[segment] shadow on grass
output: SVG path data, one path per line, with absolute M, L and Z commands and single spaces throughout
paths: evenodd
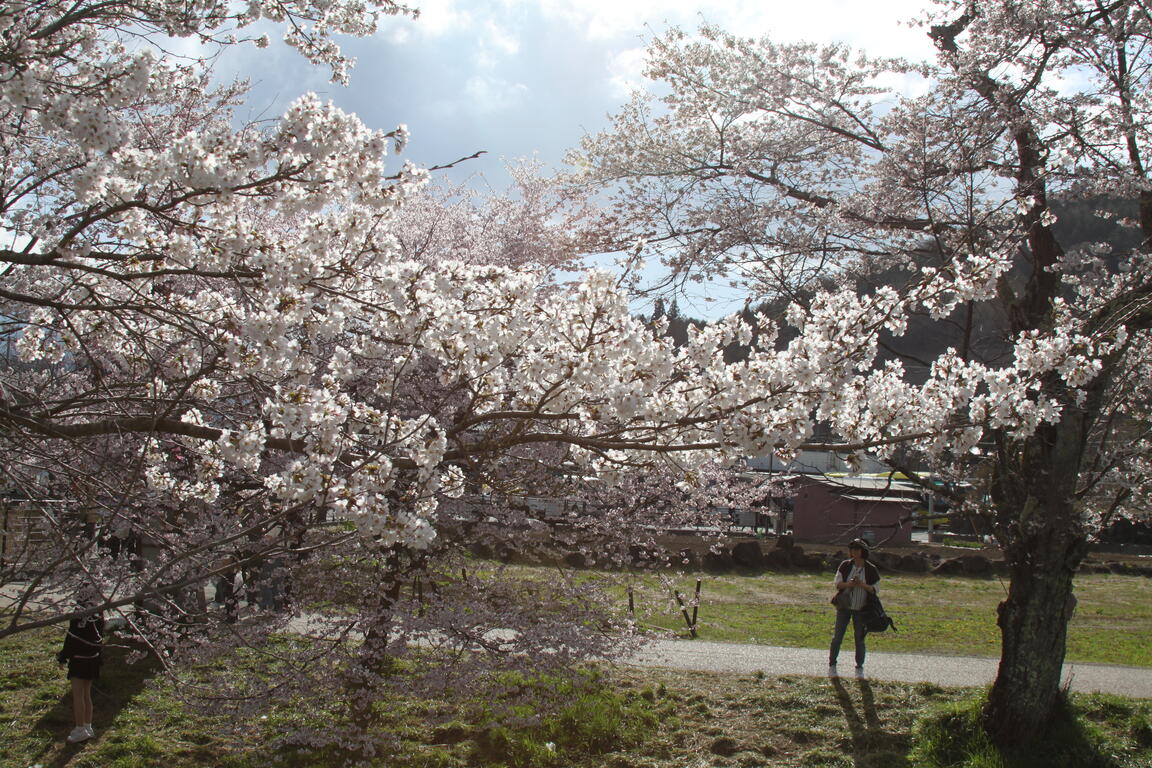
M 855 765 L 889 768 L 904 768 L 910 764 L 907 758 L 908 742 L 906 737 L 886 730 L 878 714 L 871 684 L 867 679 L 857 678 L 855 682 L 859 692 L 859 706 L 842 678 L 832 677 L 830 681 L 839 704 L 844 713 L 846 723 L 849 733 L 843 744 L 845 751 L 852 755 Z
M 93 723 L 98 739 L 114 722 L 120 714 L 144 688 L 160 669 L 159 663 L 151 656 L 139 661 L 129 664 L 126 659 L 135 649 L 121 640 L 104 649 L 104 663 L 101 667 L 100 676 L 93 684 Z M 48 734 L 60 744 L 60 749 L 43 763 L 44 768 L 62 768 L 70 764 L 72 759 L 94 743 L 90 741 L 73 745 L 65 743 L 65 737 L 74 725 L 70 682 L 61 674 L 61 697 L 51 709 L 44 713 L 35 725 L 35 729 Z

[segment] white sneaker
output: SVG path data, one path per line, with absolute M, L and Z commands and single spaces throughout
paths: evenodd
M 90 731 L 88 726 L 84 725 L 78 725 L 71 730 L 66 739 L 67 743 L 73 744 L 85 741 L 93 737 L 95 734 Z
M 85 725 L 86 731 L 87 729 L 88 738 L 95 738 L 95 733 L 94 729 L 93 724 L 90 723 Z

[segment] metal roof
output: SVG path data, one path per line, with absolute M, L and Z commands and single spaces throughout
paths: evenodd
M 919 486 L 908 481 L 892 479 L 885 477 L 859 476 L 831 476 L 825 475 L 811 478 L 829 485 L 865 490 L 886 490 L 898 493 L 902 492 L 919 494 L 923 492 Z
M 839 498 L 862 502 L 891 503 L 914 504 L 919 502 L 919 499 L 908 496 L 876 496 L 852 494 L 844 494 Z

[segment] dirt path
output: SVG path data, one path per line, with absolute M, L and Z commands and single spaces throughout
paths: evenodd
M 626 664 L 677 669 L 745 674 L 761 672 L 769 676 L 790 674 L 828 676 L 827 650 L 721 643 L 696 640 L 659 640 L 626 660 Z M 910 682 L 926 682 L 948 687 L 966 687 L 990 684 L 996 675 L 998 658 L 943 656 L 884 652 L 869 650 L 864 675 L 871 679 Z M 1075 691 L 1112 693 L 1134 698 L 1152 699 L 1152 668 L 1134 667 L 1084 663 L 1065 663 L 1063 681 Z M 850 641 L 843 650 L 837 671 L 840 676 L 855 676 Z

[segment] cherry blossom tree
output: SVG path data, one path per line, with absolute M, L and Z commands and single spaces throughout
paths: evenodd
M 986 708 L 986 729 L 1003 746 L 1043 733 L 1058 702 L 1068 623 L 1074 609 L 1072 581 L 1095 523 L 1118 507 L 1143 498 L 1147 484 L 1152 189 L 1147 172 L 1152 16 L 1140 0 L 947 1 L 922 22 L 939 52 L 933 64 L 867 57 L 839 45 L 787 45 L 738 37 L 706 25 L 694 36 L 675 29 L 651 42 L 647 75 L 661 84 L 660 95 L 639 94 L 617 114 L 611 130 L 588 138 L 573 156 L 577 184 L 611 188 L 614 200 L 601 231 L 600 247 L 663 260 L 674 279 L 727 280 L 750 296 L 788 307 L 785 321 L 811 344 L 836 343 L 837 331 L 812 319 L 835 308 L 835 329 L 853 328 L 872 352 L 860 358 L 855 377 L 798 418 L 829 422 L 848 448 L 867 446 L 896 465 L 974 481 L 968 510 L 989 518 L 1009 564 L 1012 585 L 999 610 L 1002 662 Z M 1124 238 L 1073 244 L 1058 220 L 1059 205 L 1096 208 L 1115 230 L 1135 232 L 1136 247 L 1117 247 Z M 824 389 L 822 362 L 797 376 Z
M 357 729 L 301 734 L 315 745 L 334 738 L 363 757 L 388 735 L 370 727 L 371 703 L 398 684 L 395 661 L 419 645 L 429 682 L 499 680 L 494 672 L 512 666 L 569 669 L 580 660 L 619 652 L 629 635 L 604 588 L 561 572 L 552 582 L 477 563 L 470 549 L 511 543 L 524 550 L 548 534 L 517 500 L 535 492 L 601 491 L 641 470 L 672 499 L 664 515 L 647 510 L 643 523 L 698 510 L 725 491 L 703 479 L 706 465 L 801 442 L 822 392 L 838 389 L 867 351 L 852 328 L 837 330 L 839 308 L 813 311 L 811 322 L 838 340 L 724 362 L 726 346 L 774 336 L 770 322 L 753 327 L 736 318 L 694 332 L 679 346 L 632 314 L 615 276 L 599 271 L 565 284 L 575 245 L 570 229 L 584 217 L 582 200 L 517 174 L 515 190 L 485 203 L 426 187 L 428 173 L 397 160 L 407 130 L 378 131 L 306 94 L 274 122 L 239 126 L 232 109 L 244 98 L 242 85 L 213 86 L 203 62 L 164 55 L 166 36 L 189 36 L 208 46 L 240 43 L 258 18 L 284 24 L 289 42 L 341 80 L 348 72 L 331 35 L 371 33 L 378 15 L 405 10 L 391 3 L 60 3 L 47 0 L 0 9 L 1 320 L 5 351 L 0 390 L 3 483 L 43 536 L 17 536 L 1 564 L 0 637 L 61 622 L 80 583 L 96 586 L 104 600 L 92 610 L 118 611 L 159 660 L 173 668 L 244 643 L 267 650 L 268 635 L 287 625 L 311 637 L 262 693 L 343 701 Z M 634 508 L 608 496 L 583 502 L 600 520 L 554 539 L 553 546 L 587 547 L 590 537 L 616 536 L 598 552 L 626 552 L 625 537 L 651 538 Z M 232 701 L 259 699 L 257 680 L 218 680 L 214 693 Z M 221 611 L 204 606 L 204 582 L 219 579 Z M 239 570 L 246 576 L 246 599 L 228 595 Z M 867 311 L 861 323 L 879 322 L 883 312 Z M 321 611 L 333 599 L 349 610 Z
M 542 164 L 535 160 L 508 165 L 506 169 L 511 182 L 506 190 L 493 189 L 487 180 L 474 178 L 465 183 L 433 182 L 405 204 L 404 215 L 395 224 L 402 258 L 431 263 L 444 260 L 515 268 L 528 267 L 576 273 L 581 269 L 582 243 L 579 235 L 589 229 L 594 210 L 586 195 L 568 190 L 544 176 Z
M 100 537 L 116 532 L 174 554 L 157 573 L 133 577 L 139 588 L 158 595 L 185 585 L 197 568 L 209 568 L 211 546 L 201 553 L 198 532 L 178 507 L 213 504 L 219 499 L 222 456 L 258 455 L 260 448 L 235 430 L 214 457 L 197 452 L 194 436 L 220 408 L 195 409 L 214 400 L 247 410 L 258 423 L 266 389 L 257 382 L 262 364 L 249 348 L 290 355 L 294 342 L 284 331 L 296 321 L 291 308 L 303 285 L 335 287 L 334 272 L 310 270 L 304 251 L 282 262 L 283 249 L 318 249 L 327 227 L 345 228 L 340 216 L 323 210 L 343 200 L 327 193 L 340 181 L 342 198 L 366 215 L 364 232 L 377 228 L 420 175 L 410 168 L 384 173 L 385 147 L 405 134 L 368 131 L 354 119 L 305 96 L 274 128 L 233 130 L 229 121 L 240 87 L 211 88 L 203 64 L 171 62 L 140 42 L 140 36 L 195 35 L 206 44 L 261 17 L 258 4 L 237 15 L 227 3 L 215 6 L 25 3 L 6 7 L 3 17 L 4 211 L 3 294 L 7 359 L 3 389 L 6 452 L 5 485 L 29 499 L 67 499 L 101 512 Z M 357 4 L 354 24 L 345 5 L 267 8 L 270 17 L 291 16 L 292 44 L 339 75 L 345 63 L 330 43 L 331 32 L 370 32 L 376 14 Z M 58 545 L 5 562 L 6 574 L 75 572 L 27 561 L 44 555 L 62 567 L 83 553 Z M 367 241 L 352 225 L 345 234 L 352 250 L 336 257 L 350 273 L 367 254 L 359 251 Z M 50 529 L 56 543 L 84 541 L 61 518 Z M 234 376 L 217 376 L 241 358 L 256 366 Z M 222 540 L 257 533 L 267 523 L 257 523 L 247 533 L 215 531 Z M 284 268 L 271 284 L 260 279 L 270 263 Z M 187 435 L 190 445 L 156 439 L 167 432 Z M 43 585 L 34 580 L 17 605 L 18 609 Z M 248 284 L 269 288 L 257 296 Z M 283 226 L 284 239 L 268 230 Z

